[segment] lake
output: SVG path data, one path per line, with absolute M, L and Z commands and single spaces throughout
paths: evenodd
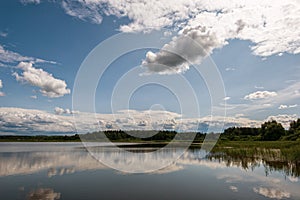
M 270 153 L 270 159 L 262 159 L 258 157 L 248 158 L 218 153 L 206 155 L 201 149 L 195 148 L 189 149 L 178 159 L 166 168 L 146 173 L 128 173 L 107 167 L 96 159 L 83 147 L 82 143 L 0 143 L 0 189 L 1 199 L 7 200 L 22 199 L 69 199 L 73 200 L 80 199 L 84 200 L 91 199 L 300 199 L 299 166 L 295 163 L 286 162 L 277 158 L 276 151 Z M 125 163 L 115 159 L 121 152 L 115 147 L 111 147 L 104 144 L 98 150 L 106 159 L 110 158 L 121 165 Z M 128 154 L 143 152 L 152 152 L 156 149 L 142 148 L 128 148 Z M 178 149 L 171 148 L 164 150 L 164 159 L 174 156 Z M 161 158 L 151 157 L 151 163 L 162 162 Z M 131 164 L 125 156 L 126 163 Z M 145 159 L 139 162 L 147 162 Z

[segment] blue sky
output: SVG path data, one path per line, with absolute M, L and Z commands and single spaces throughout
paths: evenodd
M 299 26 L 300 8 L 299 2 L 291 0 L 286 2 L 274 1 L 243 3 L 239 6 L 234 0 L 225 5 L 220 0 L 211 5 L 204 1 L 187 2 L 179 1 L 175 6 L 169 0 L 162 4 L 156 1 L 149 1 L 144 4 L 135 3 L 93 0 L 89 1 L 3 0 L 0 5 L 0 116 L 5 127 L 0 132 L 17 132 L 23 129 L 8 128 L 21 118 L 27 122 L 20 113 L 29 113 L 31 117 L 45 120 L 45 116 L 58 117 L 71 123 L 73 89 L 76 75 L 82 63 L 93 49 L 103 42 L 118 33 L 148 35 L 156 31 L 163 33 L 166 37 L 159 49 L 142 49 L 129 52 L 121 56 L 110 65 L 98 85 L 95 98 L 95 108 L 104 124 L 113 124 L 129 117 L 120 115 L 121 120 L 111 119 L 111 97 L 114 87 L 123 75 L 136 68 L 143 69 L 148 74 L 144 76 L 158 76 L 162 79 L 171 79 L 177 76 L 184 76 L 195 90 L 201 115 L 194 114 L 195 109 L 192 102 L 182 117 L 190 124 L 193 118 L 196 122 L 207 123 L 207 119 L 212 113 L 212 105 L 215 111 L 215 125 L 223 118 L 222 111 L 225 101 L 227 105 L 227 124 L 254 126 L 269 119 L 276 119 L 286 125 L 299 116 L 300 105 L 299 101 L 300 97 L 300 39 Z M 153 84 L 142 86 L 131 95 L 128 108 L 134 111 L 134 123 L 140 123 L 145 116 L 140 114 L 147 109 L 159 113 L 162 109 L 169 112 L 165 121 L 175 121 L 181 113 L 180 103 L 170 89 Z M 207 86 L 203 78 L 197 74 L 197 68 L 206 67 L 215 65 L 221 76 L 226 94 L 225 99 L 219 99 L 217 106 L 212 104 Z M 186 36 L 192 37 L 195 33 L 195 41 L 201 44 L 203 49 L 193 49 L 187 45 Z M 190 61 L 189 63 L 172 54 L 167 54 L 164 50 L 177 51 Z M 88 107 L 80 106 L 81 110 L 74 111 L 83 113 L 92 112 Z M 174 31 L 172 37 L 168 35 L 164 28 Z M 140 74 L 136 71 L 131 80 L 134 81 Z M 112 51 L 122 44 L 115 44 L 110 51 Z M 31 130 L 24 123 L 24 130 Z M 50 126 L 49 132 L 57 132 Z M 180 89 L 180 83 L 173 85 Z M 120 106 L 117 110 L 128 109 Z M 19 115 L 16 119 L 8 116 Z M 130 127 L 129 122 L 125 120 L 125 124 Z M 104 55 L 99 54 L 100 61 Z M 74 128 L 66 128 L 70 132 Z M 184 101 L 189 102 L 189 96 Z M 36 131 L 43 130 L 39 127 Z M 120 101 L 117 105 L 123 105 Z

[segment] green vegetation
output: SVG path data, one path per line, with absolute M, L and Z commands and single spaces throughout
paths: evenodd
M 300 176 L 300 141 L 235 141 L 219 141 L 208 156 L 208 159 L 215 159 L 226 162 L 228 166 L 237 165 L 241 166 L 245 169 L 253 169 L 257 166 L 262 162 L 265 167 L 266 175 L 267 175 L 273 171 L 283 171 L 287 175 L 297 176 L 296 177 Z
M 0 136 L 0 142 L 79 142 L 81 141 L 79 135 L 77 134 L 73 135 L 67 135 L 61 136 L 59 135 L 51 136 L 44 135 L 28 136 L 8 135 Z
M 58 135 L 52 136 L 39 135 L 35 136 L 0 136 L 0 142 L 72 142 L 79 142 L 82 138 L 86 141 L 103 141 L 104 138 L 108 138 L 110 140 L 114 142 L 168 142 L 174 139 L 176 140 L 176 135 L 180 133 L 180 141 L 188 140 L 192 135 L 194 138 L 194 143 L 202 143 L 206 135 L 207 134 L 200 133 L 182 132 L 178 133 L 175 131 L 137 130 L 128 131 L 116 130 L 112 130 L 108 131 L 101 131 L 90 133 L 84 134 L 79 136 L 78 134 L 72 135 L 66 135 L 62 136 Z M 262 124 L 260 128 L 240 127 L 232 127 L 225 130 L 220 136 L 219 141 L 223 142 L 232 141 L 300 141 L 300 119 L 297 120 L 290 123 L 290 128 L 286 131 L 281 124 L 273 120 Z M 210 133 L 212 136 L 217 137 L 219 134 Z M 141 137 L 133 137 L 135 136 L 143 136 Z M 265 142 L 262 144 L 266 144 Z
M 220 140 L 225 141 L 280 141 L 300 141 L 300 119 L 297 120 L 290 123 L 290 126 L 288 130 L 285 130 L 281 124 L 275 121 L 276 120 L 266 122 L 262 124 L 260 128 L 240 127 L 232 127 L 225 130 L 223 134 L 221 134 Z
M 300 118 L 296 121 L 291 122 L 288 130 L 284 130 L 281 124 L 274 121 L 265 122 L 260 128 L 255 128 L 233 127 L 225 130 L 223 134 L 221 134 L 220 138 L 208 157 L 210 159 L 215 159 L 225 161 L 228 166 L 235 165 L 241 166 L 245 169 L 253 169 L 261 164 L 261 161 L 265 167 L 267 175 L 273 171 L 281 171 L 287 175 L 300 176 Z
M 200 133 L 182 132 L 178 133 L 175 131 L 168 131 L 142 130 L 144 131 L 139 130 L 125 131 L 127 132 L 120 130 L 117 130 L 113 131 L 109 131 L 88 133 L 84 135 L 81 136 L 82 139 L 86 141 L 103 141 L 104 138 L 108 138 L 110 141 L 117 142 L 168 142 L 174 139 L 176 140 L 176 135 L 180 133 L 180 141 L 185 141 L 190 139 L 188 138 L 194 137 L 194 142 L 200 143 L 204 140 L 205 136 L 205 134 Z M 137 135 L 141 137 L 133 137 Z

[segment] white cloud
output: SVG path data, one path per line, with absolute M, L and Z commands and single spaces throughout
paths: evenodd
M 40 4 L 41 2 L 41 0 L 20 0 L 21 3 L 26 4 Z
M 65 0 L 67 1 L 62 1 L 62 7 L 68 15 L 79 18 L 79 19 L 84 21 L 88 20 L 92 22 L 92 23 L 99 24 L 102 22 L 101 8 L 101 4 L 99 0 L 99 5 L 96 4 L 98 3 L 88 3 L 92 1 L 81 1 Z
M 58 79 L 54 78 L 53 75 L 48 73 L 41 69 L 34 68 L 32 63 L 26 62 L 20 62 L 17 67 L 23 71 L 21 75 L 15 72 L 13 74 L 16 78 L 17 81 L 20 81 L 40 88 L 40 92 L 45 96 L 52 98 L 60 97 L 70 93 L 70 89 L 67 88 L 67 85 L 65 81 Z
M 260 127 L 264 121 L 276 120 L 286 128 L 288 128 L 291 121 L 297 119 L 297 115 L 284 115 L 270 116 L 263 120 L 262 121 L 249 119 L 245 117 L 226 117 L 225 119 L 221 116 L 207 116 L 199 118 L 182 118 L 180 114 L 172 112 L 156 110 L 146 110 L 142 111 L 132 110 L 120 111 L 114 114 L 89 113 L 72 111 L 69 109 L 55 108 L 55 113 L 50 113 L 45 111 L 19 108 L 10 108 L 0 107 L 0 133 L 18 133 L 29 134 L 55 132 L 64 134 L 76 132 L 76 129 L 80 133 L 85 133 L 95 131 L 100 129 L 107 130 L 105 129 L 140 130 L 157 130 L 170 129 L 186 131 L 196 131 L 207 132 L 209 127 L 209 131 L 219 131 L 224 128 L 233 127 Z
M 173 37 L 171 42 L 164 45 L 162 49 L 158 52 L 154 53 L 150 51 L 146 53 L 146 59 L 142 63 L 143 66 L 147 68 L 148 73 L 171 74 L 176 73 L 180 73 L 184 72 L 189 69 L 189 64 L 196 64 L 200 63 L 203 59 L 212 53 L 213 49 L 217 48 L 223 45 L 224 41 L 220 40 L 216 38 L 215 34 L 210 32 L 206 27 L 200 27 L 193 28 L 188 28 L 184 29 L 180 35 Z
M 2 63 L 17 63 L 22 61 L 29 62 L 40 63 L 44 63 L 57 64 L 56 62 L 52 61 L 48 61 L 38 58 L 24 56 L 20 54 L 6 49 L 0 43 L 0 66 L 6 66 L 6 65 Z
M 114 114 L 106 114 L 78 112 L 74 116 L 70 115 L 62 115 L 74 113 L 74 111 L 70 111 L 69 109 L 55 108 L 55 113 L 49 113 L 45 111 L 16 108 L 8 108 L 2 107 L 0 110 L 0 132 L 33 133 L 40 132 L 58 132 L 63 133 L 74 132 L 77 130 L 81 133 L 89 132 L 101 129 L 111 129 L 134 130 L 149 130 L 178 129 L 188 131 L 198 131 L 200 123 L 202 128 L 210 125 L 211 131 L 222 129 L 225 122 L 225 128 L 233 126 L 260 126 L 261 122 L 244 118 L 227 117 L 224 123 L 224 117 L 217 116 L 213 117 L 209 116 L 200 118 L 185 118 L 181 119 L 181 115 L 177 113 L 157 110 L 150 110 L 140 111 L 132 110 L 120 111 Z M 75 121 L 76 122 L 76 130 L 75 128 Z
M 240 113 L 242 109 L 243 113 L 249 116 L 253 114 L 256 114 L 261 111 L 263 112 L 271 108 L 277 109 L 279 104 L 280 105 L 287 105 L 289 109 L 298 107 L 298 104 L 294 104 L 300 99 L 300 82 L 293 82 L 292 84 L 280 90 L 276 91 L 277 95 L 270 98 L 260 99 L 253 100 L 243 104 L 226 104 L 226 108 L 228 116 L 229 115 L 234 115 Z M 222 111 L 222 107 L 215 107 L 217 111 L 218 110 Z
M 226 96 L 228 97 L 226 97 L 222 100 L 227 101 L 231 99 L 231 97 Z
M 0 89 L 3 88 L 3 84 L 1 78 L 0 81 Z M 0 91 L 0 97 L 5 96 L 5 93 Z
M 69 109 L 64 109 L 59 107 L 55 107 L 54 111 L 56 115 L 67 114 L 78 114 L 79 112 L 78 111 L 74 111 Z
M 0 34 L 1 37 L 7 37 L 8 35 L 8 33 L 6 32 L 1 31 Z
M 279 109 L 283 109 L 294 108 L 298 106 L 297 104 L 290 105 L 286 105 L 282 104 L 277 108 Z
M 55 107 L 54 111 L 56 113 L 54 114 L 60 115 L 64 113 L 64 109 L 59 107 Z
M 225 71 L 235 71 L 236 69 L 232 67 L 229 67 L 225 68 Z
M 34 95 L 30 96 L 30 98 L 35 99 L 37 99 L 37 95 Z
M 252 100 L 265 99 L 277 96 L 277 93 L 276 92 L 264 91 L 256 91 L 258 92 L 251 93 L 245 96 L 244 99 L 247 100 Z
M 287 129 L 292 121 L 293 121 L 297 120 L 298 116 L 295 114 L 291 115 L 283 114 L 282 115 L 268 116 L 266 120 L 264 121 L 270 121 L 275 120 L 283 125 L 283 127 Z
M 120 26 L 120 30 L 124 32 L 140 31 L 144 31 L 150 28 L 155 29 L 159 29 L 163 27 L 178 27 L 184 29 L 188 26 L 193 27 L 206 27 L 211 34 L 215 34 L 218 41 L 226 41 L 233 39 L 250 40 L 253 44 L 251 48 L 254 54 L 264 57 L 276 54 L 280 55 L 285 52 L 297 55 L 300 51 L 300 41 L 298 28 L 300 25 L 300 2 L 297 0 L 288 0 L 284 1 L 278 0 L 269 0 L 261 1 L 257 0 L 251 1 L 230 0 L 225 2 L 221 0 L 217 0 L 212 2 L 201 0 L 179 0 L 175 3 L 171 0 L 164 0 L 160 1 L 154 0 L 148 0 L 134 1 L 120 0 L 116 1 L 110 0 L 94 0 L 82 1 L 64 0 L 62 5 L 67 14 L 78 18 L 82 20 L 88 20 L 94 23 L 101 23 L 103 15 L 114 15 L 118 17 L 128 17 L 132 22 Z
M 273 188 L 260 187 L 256 188 L 257 187 L 253 188 L 253 190 L 254 192 L 266 197 L 274 199 L 281 199 L 290 198 L 290 193 L 285 191 L 283 191 Z
M 35 58 L 23 56 L 15 52 L 7 50 L 1 45 L 0 46 L 0 61 L 2 62 L 9 63 L 23 61 L 33 61 L 34 59 Z
M 257 89 L 264 89 L 264 87 L 262 86 L 256 86 L 255 84 L 254 88 Z
M 285 109 L 289 107 L 286 105 L 281 105 L 277 108 L 280 109 Z
M 234 192 L 238 192 L 238 188 L 235 186 L 230 186 L 229 189 Z

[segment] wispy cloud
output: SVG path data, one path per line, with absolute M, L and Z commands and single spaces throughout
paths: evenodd
M 294 108 L 298 106 L 297 104 L 290 105 L 286 105 L 282 104 L 277 108 L 281 110 L 283 109 Z
M 8 35 L 8 33 L 3 31 L 1 31 L 0 34 L 1 37 L 7 37 Z
M 16 52 L 5 49 L 5 47 L 0 44 L 0 64 L 4 66 L 6 66 L 6 64 L 16 64 L 16 63 L 24 61 L 25 62 L 44 63 L 57 64 L 56 62 L 52 61 L 48 61 L 38 58 L 31 57 L 25 56 L 22 55 Z
M 19 1 L 23 4 L 40 4 L 41 2 L 41 0 L 21 0 Z
M 235 71 L 237 69 L 233 67 L 228 67 L 224 69 L 226 70 L 224 71 Z

